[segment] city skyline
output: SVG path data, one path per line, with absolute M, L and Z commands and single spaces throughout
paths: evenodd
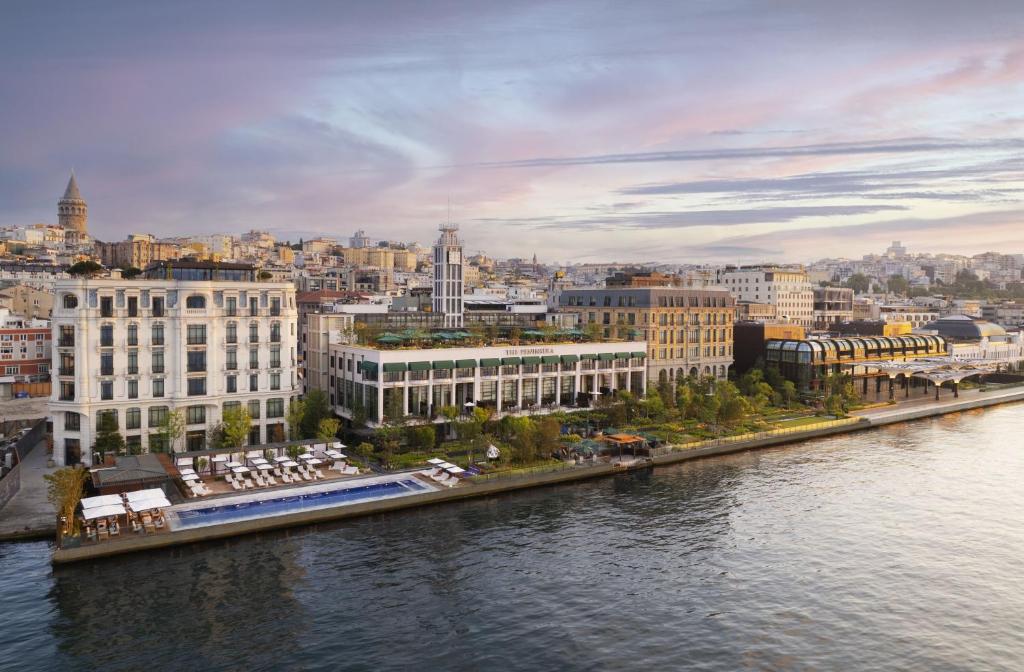
M 58 23 L 49 10 L 18 9 L 0 31 L 7 68 L 0 79 L 13 104 L 0 108 L 6 151 L 0 159 L 0 226 L 55 221 L 54 204 L 74 166 L 90 208 L 90 231 L 102 240 L 119 240 L 132 231 L 166 236 L 265 229 L 283 239 L 324 235 L 342 238 L 361 228 L 377 237 L 424 242 L 422 232 L 447 218 L 448 199 L 468 250 L 552 260 L 592 261 L 705 263 L 809 260 L 876 252 L 896 238 L 912 249 L 935 252 L 1024 251 L 1020 206 L 1024 51 L 1017 44 L 1024 16 L 1013 3 L 986 3 L 986 12 L 905 2 L 896 8 L 867 4 L 855 9 L 794 4 L 773 12 L 749 3 L 615 8 L 579 2 L 494 7 L 402 4 L 314 7 L 301 16 L 269 5 L 158 8 L 66 6 Z

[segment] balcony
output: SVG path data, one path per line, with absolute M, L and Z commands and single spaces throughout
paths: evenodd
M 58 370 L 58 376 L 75 376 L 75 367 L 60 367 Z
M 193 317 L 206 316 L 206 309 L 202 308 L 187 308 L 183 311 L 186 316 Z
M 75 341 L 74 337 L 60 337 L 58 343 L 58 347 L 75 347 Z

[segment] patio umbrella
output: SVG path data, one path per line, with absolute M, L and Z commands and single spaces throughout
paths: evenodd
M 426 461 L 430 464 L 435 465 L 445 464 L 445 460 L 438 458 L 431 458 Z
M 86 520 L 90 520 L 126 514 L 126 509 L 121 503 L 88 508 L 83 511 L 83 516 Z
M 102 495 L 80 499 L 83 509 L 101 507 L 99 506 L 116 505 L 124 503 L 120 495 Z

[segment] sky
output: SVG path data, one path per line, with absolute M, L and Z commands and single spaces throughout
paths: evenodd
M 1024 252 L 1024 8 L 1019 0 L 963 3 L 943 0 L 583 2 L 421 2 L 184 2 L 41 2 L 8 4 L 0 32 L 0 226 L 56 221 L 56 205 L 73 167 L 89 209 L 91 234 L 112 241 L 138 231 L 165 236 L 262 229 L 285 241 L 324 235 L 344 239 L 360 228 L 373 238 L 430 243 L 446 219 L 459 223 L 467 250 L 503 257 L 536 255 L 546 262 L 798 262 L 879 252 L 897 238 L 915 252 Z

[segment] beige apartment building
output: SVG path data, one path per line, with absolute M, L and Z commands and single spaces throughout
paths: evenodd
M 647 364 L 648 381 L 674 380 L 690 376 L 726 378 L 733 361 L 733 326 L 736 308 L 734 298 L 723 288 L 615 287 L 599 289 L 564 289 L 559 298 L 560 310 L 578 314 L 581 325 L 598 324 L 605 338 L 646 340 L 648 349 Z

